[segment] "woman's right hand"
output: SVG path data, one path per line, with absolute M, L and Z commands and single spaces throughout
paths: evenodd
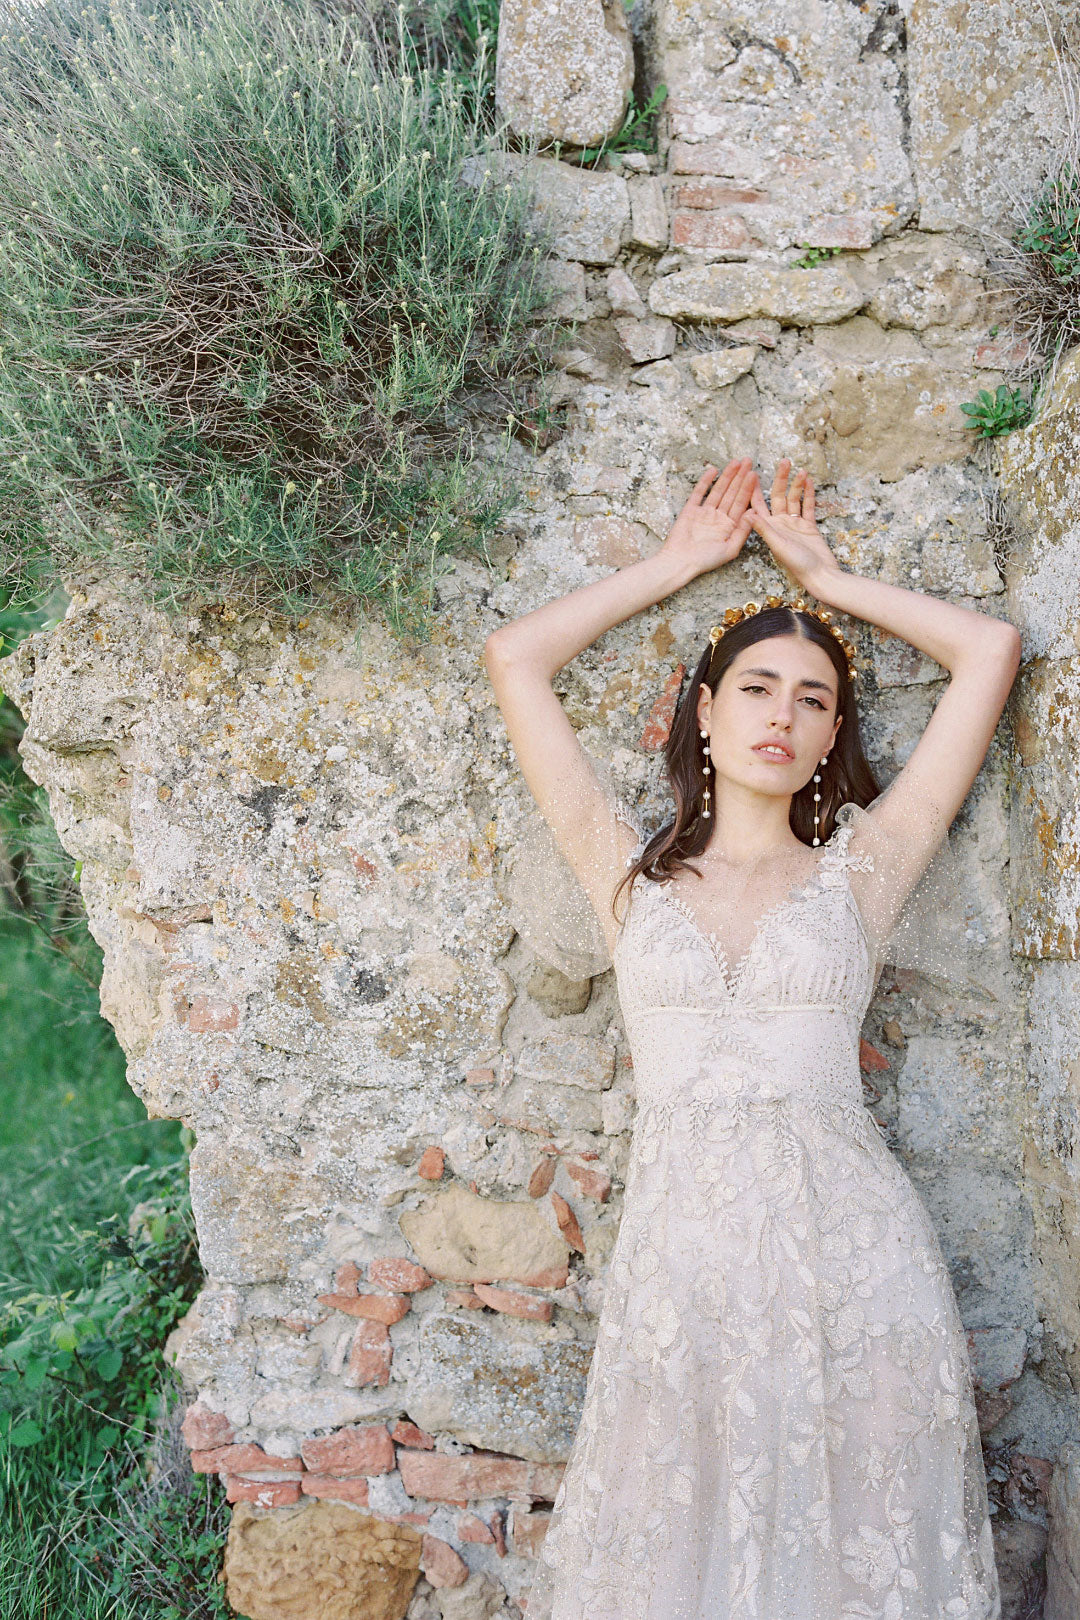
M 731 461 L 720 473 L 713 465 L 708 465 L 679 514 L 660 551 L 685 566 L 692 578 L 732 561 L 741 549 L 753 526 L 755 514 L 749 503 L 756 490 L 760 496 L 760 485 L 750 457 Z

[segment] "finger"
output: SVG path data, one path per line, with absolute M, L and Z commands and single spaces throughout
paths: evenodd
M 773 513 L 787 512 L 787 496 L 788 478 L 791 467 L 791 462 L 789 458 L 783 458 L 778 464 L 772 485 L 770 505 Z
M 703 473 L 694 486 L 687 504 L 703 504 L 706 495 L 713 481 L 717 475 L 717 470 L 712 464 L 708 464 L 705 468 Z
M 807 474 L 807 486 L 803 504 L 803 514 L 811 523 L 815 523 L 815 492 L 813 480 Z
M 744 460 L 730 461 L 718 478 L 705 504 L 714 508 L 718 508 L 731 488 L 735 480 L 739 475 L 744 465 Z
M 722 509 L 729 517 L 733 518 L 741 514 L 745 509 L 756 481 L 756 475 L 751 465 L 747 466 L 734 481 L 722 505 Z
M 804 468 L 798 468 L 792 481 L 789 497 L 789 515 L 802 516 L 802 504 L 805 491 L 806 474 Z

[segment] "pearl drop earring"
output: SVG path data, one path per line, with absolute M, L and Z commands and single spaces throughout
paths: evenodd
M 819 845 L 821 841 L 819 834 L 819 808 L 822 796 L 820 791 L 821 773 L 816 771 L 813 778 L 815 789 L 813 796 L 815 802 L 814 821 L 814 829 L 813 846 Z M 822 757 L 819 763 L 823 766 L 827 763 L 828 755 Z
M 704 729 L 700 729 L 700 735 L 704 741 L 704 749 L 705 763 L 703 767 L 703 774 L 705 781 L 703 798 L 702 819 L 710 819 L 709 798 L 710 798 L 708 780 L 710 765 L 710 756 L 709 733 Z

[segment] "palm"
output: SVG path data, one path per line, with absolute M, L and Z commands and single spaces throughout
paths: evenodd
M 754 491 L 760 489 L 749 457 L 729 463 L 720 474 L 713 466 L 708 466 L 675 521 L 662 549 L 691 562 L 695 573 L 705 572 L 729 562 L 741 549 L 753 525 L 750 501 Z
M 770 495 L 771 510 L 758 486 L 751 498 L 752 525 L 766 542 L 776 560 L 804 586 L 816 569 L 835 561 L 816 523 L 813 481 L 801 468 L 788 488 L 788 481 L 792 463 L 785 457 L 778 465 Z

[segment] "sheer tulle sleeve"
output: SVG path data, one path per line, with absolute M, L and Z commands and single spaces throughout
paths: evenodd
M 611 898 L 635 846 L 640 848 L 646 840 L 640 817 L 611 779 L 607 767 L 589 755 L 601 794 L 589 805 L 576 805 L 577 826 L 574 855 L 576 871 L 531 798 L 512 842 L 502 861 L 498 886 L 512 924 L 536 955 L 572 979 L 582 979 L 604 972 L 612 963 L 611 943 L 626 910 L 627 892 L 624 888 L 612 913 Z
M 965 905 L 963 875 L 944 817 L 917 841 L 896 835 L 873 813 L 888 795 L 888 788 L 865 808 L 848 801 L 840 807 L 835 824 L 842 829 L 851 887 L 878 970 L 885 964 L 915 970 L 952 987 L 975 986 L 984 967 L 980 947 L 983 936 L 977 919 Z

